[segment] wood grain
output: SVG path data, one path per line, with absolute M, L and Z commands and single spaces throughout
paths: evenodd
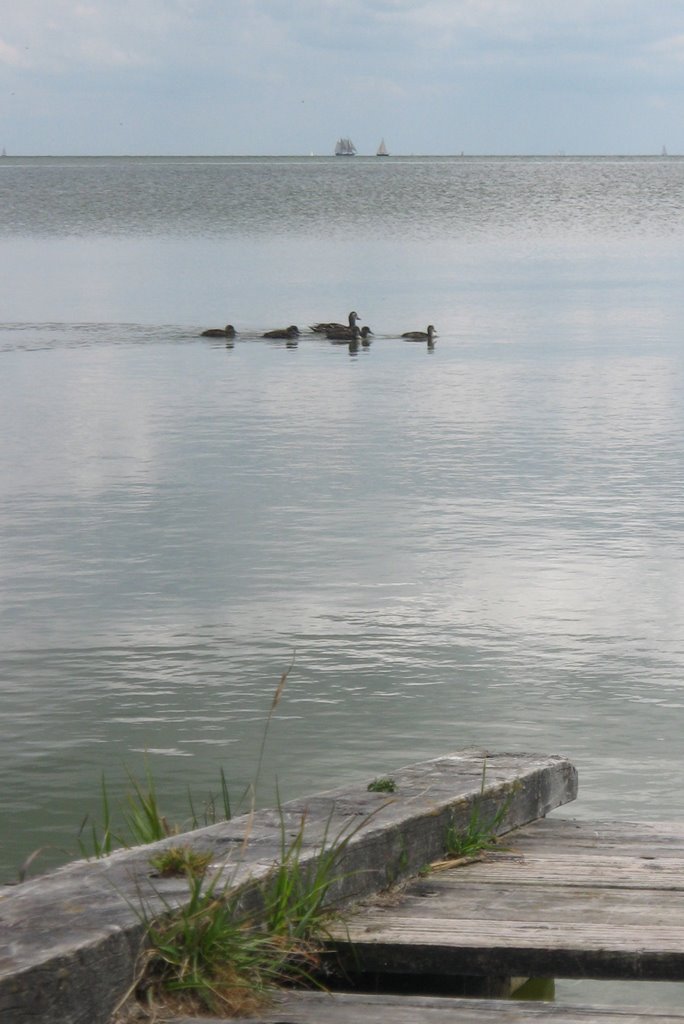
M 459 999 L 430 997 L 381 996 L 348 994 L 301 993 L 284 999 L 256 1018 L 232 1019 L 231 1024 L 545 1024 L 668 1024 L 684 1024 L 684 1015 L 672 1010 L 612 1008 L 589 1006 L 562 1006 L 554 1003 Z M 173 1024 L 218 1024 L 219 1018 L 182 1018 Z
M 350 966 L 352 949 L 366 972 L 460 975 L 496 974 L 660 980 L 684 980 L 684 827 L 665 823 L 596 823 L 550 819 L 527 826 L 510 837 L 510 849 L 457 869 L 436 872 L 409 885 L 401 900 L 367 905 L 333 932 L 336 949 Z

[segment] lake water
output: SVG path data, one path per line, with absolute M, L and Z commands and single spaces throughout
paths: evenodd
M 270 803 L 277 778 L 283 797 L 388 773 L 400 765 L 466 746 L 564 753 L 579 766 L 581 795 L 569 813 L 655 819 L 684 817 L 684 161 L 679 159 L 318 159 L 4 159 L 0 161 L 0 625 L 0 805 L 3 875 L 11 878 L 29 852 L 43 847 L 33 871 L 75 855 L 77 830 L 86 812 L 97 817 L 102 772 L 115 799 L 148 760 L 169 818 L 186 818 L 188 787 L 198 802 L 217 789 L 221 766 L 237 794 L 253 779 L 270 703 L 281 673 L 295 660 L 266 742 L 259 799 Z M 371 347 L 352 352 L 304 330 L 316 320 L 344 320 L 352 308 L 376 332 Z M 304 331 L 296 348 L 262 340 L 264 330 L 294 322 Z M 240 332 L 233 347 L 197 336 L 203 328 L 231 322 Z M 397 336 L 430 323 L 438 329 L 434 351 Z

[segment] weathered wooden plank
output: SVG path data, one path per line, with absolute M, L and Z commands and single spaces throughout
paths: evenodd
M 645 919 L 652 925 L 675 927 L 684 926 L 684 891 L 566 886 L 540 884 L 536 886 L 508 885 L 490 881 L 464 882 L 438 876 L 411 885 L 401 902 L 390 911 L 395 920 L 425 917 L 429 905 L 429 916 L 437 920 L 485 920 L 493 916 L 530 922 L 563 923 L 570 918 L 588 923 L 642 926 Z M 369 922 L 373 913 L 369 910 L 364 916 L 364 921 Z
M 591 821 L 552 818 L 536 822 L 534 828 L 515 838 L 515 848 L 524 852 L 531 847 L 537 849 L 540 856 L 553 852 L 552 840 L 569 852 L 581 849 L 589 855 L 592 851 L 600 855 L 655 856 L 662 858 L 684 856 L 684 823 L 671 822 Z M 539 845 L 540 838 L 544 842 Z
M 548 821 L 530 825 L 511 836 L 511 852 L 498 852 L 485 860 L 454 869 L 436 872 L 411 884 L 399 899 L 365 906 L 341 927 L 333 930 L 336 947 L 348 963 L 350 943 L 365 972 L 461 975 L 496 974 L 665 980 L 684 980 L 684 857 L 643 855 L 632 824 L 607 826 L 614 853 L 606 856 L 601 831 L 595 824 Z M 665 845 L 670 834 L 666 825 L 639 829 L 641 835 Z M 564 838 L 572 833 L 578 841 L 570 851 Z M 676 842 L 682 830 L 673 829 Z
M 580 840 L 598 834 L 602 839 L 622 841 L 631 837 L 638 840 L 653 837 L 665 842 L 684 842 L 684 821 L 676 820 L 646 820 L 593 818 L 587 819 L 576 817 L 562 817 L 564 818 L 541 819 L 537 822 L 531 834 L 550 832 L 557 835 L 577 836 Z
M 365 972 L 422 974 L 448 976 L 500 974 L 578 978 L 675 981 L 684 979 L 684 929 L 624 929 L 619 937 L 602 926 L 527 924 L 517 921 L 485 922 L 465 919 L 447 924 L 427 918 L 413 920 L 407 929 L 405 920 L 373 923 L 372 930 L 350 928 L 348 940 L 336 942 L 350 972 L 360 961 Z M 349 956 L 349 942 L 354 948 L 354 956 Z
M 257 1017 L 232 1019 L 230 1024 L 534 1024 L 653 1024 L 684 1024 L 684 1014 L 672 1010 L 585 1006 L 566 1006 L 545 1002 L 482 1000 L 430 997 L 381 996 L 360 994 L 301 993 L 285 998 Z M 183 1017 L 169 1024 L 225 1024 L 221 1018 L 202 1019 Z
M 498 974 L 531 973 L 542 977 L 546 972 L 512 970 L 512 960 L 537 950 L 544 956 L 546 951 L 586 960 L 588 953 L 597 952 L 605 956 L 627 953 L 643 959 L 673 957 L 680 968 L 679 978 L 684 978 L 684 924 L 677 928 L 652 926 L 647 929 L 625 926 L 610 936 L 610 949 L 605 948 L 608 929 L 602 924 L 589 924 L 563 921 L 554 923 L 499 919 L 494 921 L 463 917 L 456 921 L 438 918 L 434 915 L 408 918 L 376 915 L 364 916 L 362 926 L 352 922 L 347 929 L 350 941 L 355 944 L 367 970 L 376 971 L 380 954 L 373 951 L 373 962 L 369 962 L 371 947 L 387 949 L 404 947 L 402 971 L 413 954 L 424 959 L 423 951 L 437 946 L 445 951 L 428 973 L 461 975 L 487 973 L 480 970 L 468 970 L 462 961 L 469 950 L 485 954 L 491 949 L 491 966 L 496 966 Z M 568 977 L 589 976 L 585 970 L 579 975 L 574 971 Z
M 605 857 L 600 855 L 585 857 L 582 852 L 540 856 L 535 852 L 527 854 L 513 850 L 509 855 L 499 853 L 478 863 L 467 865 L 469 881 L 495 882 L 535 887 L 540 884 L 570 887 L 594 887 L 680 891 L 684 890 L 684 858 Z M 454 876 L 463 869 L 458 868 L 445 873 Z M 459 884 L 459 880 L 452 876 L 451 884 Z
M 533 888 L 540 884 L 571 888 L 575 887 L 618 888 L 637 890 L 681 892 L 684 888 L 682 879 L 683 867 L 668 868 L 657 865 L 645 867 L 627 859 L 597 860 L 593 866 L 577 862 L 573 857 L 564 857 L 552 862 L 547 859 L 529 857 L 523 862 L 499 860 L 473 867 L 469 877 L 472 881 L 495 882 Z

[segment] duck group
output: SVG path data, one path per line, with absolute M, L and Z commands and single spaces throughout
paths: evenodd
M 370 340 L 374 333 L 368 325 L 359 329 L 358 322 L 361 316 L 353 309 L 348 315 L 347 323 L 333 322 L 322 322 L 310 325 L 309 330 L 314 334 L 324 336 L 333 343 L 348 343 L 352 349 L 361 343 L 365 347 L 371 346 Z M 287 327 L 271 329 L 261 334 L 261 338 L 286 340 L 290 345 L 296 345 L 301 335 L 299 328 L 294 324 Z M 415 330 L 393 335 L 407 341 L 424 342 L 430 350 L 434 348 L 436 333 L 434 325 L 430 324 L 425 331 Z M 238 333 L 231 323 L 222 328 L 211 328 L 201 332 L 201 337 L 234 339 Z

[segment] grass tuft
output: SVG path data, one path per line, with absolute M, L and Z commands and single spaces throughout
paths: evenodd
M 201 814 L 197 812 L 192 792 L 188 789 L 187 795 L 190 812 L 190 830 L 215 824 L 220 821 L 230 821 L 233 815 L 230 795 L 228 785 L 223 767 L 220 767 L 220 790 L 219 797 L 212 793 L 209 794 L 203 804 Z
M 249 1013 L 265 1002 L 272 988 L 291 974 L 286 950 L 263 931 L 253 927 L 238 911 L 235 901 L 225 897 L 219 890 L 221 875 L 219 871 L 206 884 L 203 878 L 188 874 L 188 900 L 178 907 L 168 907 L 167 916 L 146 922 L 150 947 L 143 962 L 143 975 L 138 984 L 138 996 L 151 1005 L 174 1005 L 192 1012 L 208 1011 L 235 1014 Z
M 302 815 L 298 830 L 288 843 L 284 817 L 281 810 L 280 817 L 281 843 L 279 860 L 262 888 L 266 929 L 273 934 L 305 942 L 324 931 L 325 920 L 330 917 L 330 910 L 325 907 L 326 898 L 332 886 L 338 879 L 339 862 L 350 837 L 336 836 L 331 840 L 329 836 L 330 823 L 329 819 L 317 854 L 310 864 L 302 865 L 306 823 L 306 814 Z
M 101 775 L 101 823 L 94 822 L 88 813 L 84 818 L 78 831 L 77 842 L 81 856 L 87 859 L 105 857 L 118 847 L 129 848 L 134 845 L 149 844 L 178 833 L 179 829 L 175 826 L 171 827 L 159 808 L 154 780 L 147 765 L 143 781 L 137 778 L 127 768 L 127 775 L 131 787 L 125 795 L 120 813 L 123 827 L 117 828 L 114 823 L 113 811 L 105 775 Z
M 465 829 L 457 830 L 453 820 L 447 828 L 445 836 L 445 849 L 447 858 L 454 859 L 472 858 L 494 849 L 498 841 L 498 829 L 508 812 L 512 797 L 511 795 L 499 806 L 495 813 L 487 816 L 483 814 L 482 807 L 486 777 L 486 757 L 483 764 L 481 785 L 479 797 L 475 800 Z
M 149 863 L 161 877 L 167 877 L 190 875 L 194 877 L 203 877 L 212 859 L 212 853 L 196 851 L 192 847 L 184 845 L 170 847 L 151 857 Z
M 388 793 L 396 792 L 397 788 L 397 785 L 394 779 L 390 777 L 379 777 L 367 785 L 367 790 L 371 792 Z
M 100 784 L 101 794 L 102 822 L 98 827 L 90 818 L 88 813 L 82 820 L 77 837 L 78 846 L 82 857 L 87 858 L 101 858 L 111 853 L 115 846 L 115 838 L 112 827 L 111 807 L 105 775 L 102 772 Z M 85 838 L 89 835 L 89 843 Z
M 160 810 L 156 794 L 156 787 L 148 765 L 146 765 L 145 779 L 142 783 L 128 771 L 128 777 L 132 790 L 126 796 L 124 812 L 124 821 L 135 846 L 153 843 L 177 833 L 179 828 L 170 826 Z

